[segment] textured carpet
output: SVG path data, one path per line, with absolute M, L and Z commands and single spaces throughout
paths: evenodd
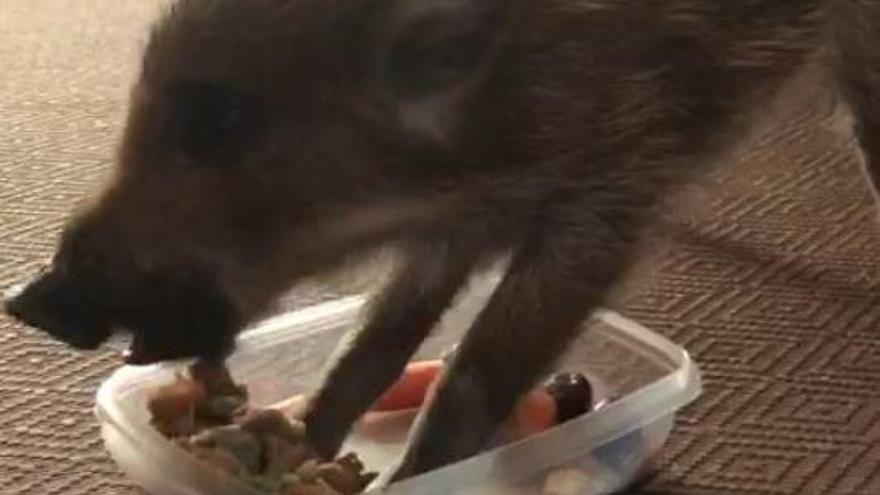
M 754 147 L 690 197 L 697 208 L 671 215 L 660 236 L 667 249 L 657 249 L 645 264 L 654 273 L 626 296 L 625 312 L 689 347 L 705 372 L 706 395 L 682 414 L 673 438 L 650 476 L 635 492 L 657 494 L 880 494 L 880 328 L 878 237 L 870 195 L 861 180 L 850 143 L 831 132 L 840 123 L 824 111 L 821 101 Z M 128 88 L 148 21 L 156 11 L 158 0 L 0 0 L 0 288 L 29 275 L 50 253 L 57 230 L 72 207 L 95 188 L 110 165 Z M 0 494 L 137 494 L 104 453 L 91 411 L 95 388 L 117 363 L 112 352 L 77 355 L 0 316 Z

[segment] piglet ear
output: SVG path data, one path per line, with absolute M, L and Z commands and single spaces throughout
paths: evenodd
M 460 104 L 465 96 L 480 87 L 480 83 L 490 75 L 499 52 L 510 32 L 517 0 L 385 0 L 380 17 L 382 30 L 377 36 L 378 50 L 374 53 L 373 68 L 382 85 L 397 100 L 405 126 L 442 138 L 455 118 L 455 105 Z

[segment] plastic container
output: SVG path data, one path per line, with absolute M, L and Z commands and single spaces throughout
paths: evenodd
M 664 338 L 612 312 L 596 312 L 587 324 L 586 330 L 556 367 L 561 371 L 582 371 L 602 384 L 608 399 L 605 407 L 532 437 L 491 450 L 466 460 L 387 487 L 390 494 L 543 494 L 564 495 L 610 493 L 627 487 L 668 439 L 676 411 L 700 395 L 699 372 L 685 351 Z M 256 495 L 263 493 L 205 467 L 149 426 L 145 400 L 151 388 L 170 382 L 183 363 L 121 368 L 104 383 L 98 393 L 96 411 L 107 448 L 120 467 L 140 486 L 157 495 Z M 248 385 L 254 404 L 269 405 L 315 388 L 320 383 L 327 360 L 346 331 L 356 327 L 364 298 L 353 296 L 269 319 L 240 337 L 240 347 L 229 363 L 236 380 Z M 420 348 L 417 358 L 436 358 L 457 341 L 488 294 L 487 290 L 468 298 L 448 315 L 436 333 Z M 354 435 L 343 450 L 355 449 L 370 470 L 385 470 L 403 447 L 398 440 L 377 443 Z

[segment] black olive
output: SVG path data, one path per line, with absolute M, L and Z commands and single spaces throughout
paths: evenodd
M 572 372 L 554 374 L 544 385 L 548 393 L 555 399 L 557 407 L 557 423 L 563 423 L 592 410 L 593 397 L 592 387 L 588 378 L 581 373 Z

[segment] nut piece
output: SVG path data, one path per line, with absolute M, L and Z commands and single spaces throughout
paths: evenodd
M 270 475 L 281 476 L 287 473 L 291 473 L 295 471 L 307 460 L 314 455 L 307 446 L 303 444 L 294 445 L 274 436 L 268 436 L 263 438 L 264 466 L 263 472 Z
M 228 425 L 209 429 L 202 432 L 191 439 L 194 446 L 222 449 L 232 454 L 252 473 L 258 472 L 260 466 L 261 448 L 259 440 L 251 433 L 242 429 L 236 425 Z
M 243 428 L 259 436 L 276 436 L 290 443 L 300 443 L 305 439 L 306 427 L 302 421 L 290 419 L 284 415 L 284 413 L 276 409 L 269 408 L 267 409 L 253 409 L 242 419 L 240 423 Z

